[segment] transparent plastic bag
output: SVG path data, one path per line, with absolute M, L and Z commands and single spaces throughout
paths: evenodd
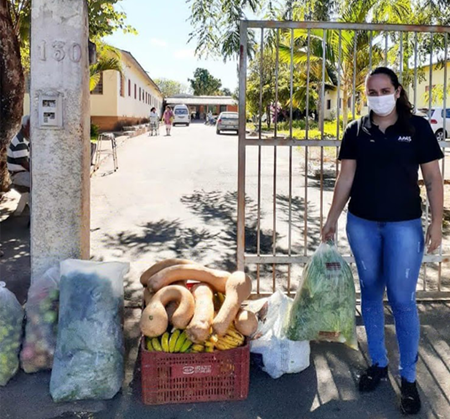
M 332 243 L 322 243 L 313 255 L 305 267 L 302 276 L 302 283 L 295 297 L 290 316 L 287 335 L 292 340 L 319 340 L 345 343 L 353 349 L 357 349 L 355 322 L 355 290 L 353 276 L 349 265 L 345 262 Z
M 58 321 L 59 291 L 59 286 L 60 276 L 59 267 L 52 267 L 45 272 L 42 276 L 33 281 L 28 292 L 28 298 L 25 306 L 26 318 L 25 337 L 22 349 L 20 354 L 21 366 L 26 373 L 32 373 L 52 368 L 53 360 L 56 344 Z
M 122 326 L 123 310 L 123 277 L 129 270 L 129 264 L 116 262 L 96 262 L 77 260 L 66 260 L 60 264 L 61 273 L 60 288 L 60 306 L 57 343 L 50 384 L 50 393 L 55 402 L 90 399 L 95 400 L 111 399 L 121 389 L 124 373 L 124 347 Z
M 266 372 L 274 379 L 281 377 L 284 373 L 298 373 L 309 367 L 310 363 L 310 346 L 308 341 L 294 341 L 287 339 L 286 334 L 290 312 L 293 302 L 292 298 L 288 297 L 280 291 L 278 289 L 273 295 L 266 299 L 261 307 L 261 301 L 251 302 L 247 308 L 256 312 L 258 320 L 258 327 L 250 343 L 250 351 L 254 354 L 258 354 L 259 358 L 253 357 L 254 361 Z
M 17 373 L 19 366 L 19 354 L 22 336 L 22 332 L 24 312 L 22 307 L 13 293 L 6 288 L 5 282 L 0 282 L 0 386 L 5 386 L 12 377 Z

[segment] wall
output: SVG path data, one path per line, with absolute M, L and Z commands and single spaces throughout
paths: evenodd
M 417 92 L 416 103 L 418 109 L 423 108 L 428 108 L 429 104 L 425 97 L 426 92 L 429 87 L 429 72 L 430 66 L 426 66 L 423 68 L 424 76 L 424 80 L 420 81 L 418 79 L 417 88 Z M 436 66 L 433 66 L 432 82 L 433 86 L 437 87 L 441 86 L 443 89 L 444 79 L 444 68 L 437 69 Z M 412 85 L 407 89 L 409 98 L 412 104 L 414 104 L 414 90 Z M 450 62 L 447 65 L 447 88 L 450 88 Z M 434 100 L 432 103 L 432 106 L 439 106 L 443 107 L 443 102 Z M 450 107 L 450 98 L 447 94 L 447 107 Z
M 117 103 L 118 89 L 119 73 L 115 71 L 104 71 L 103 74 L 103 94 L 97 94 L 91 93 L 90 97 L 91 111 L 91 116 L 117 116 Z

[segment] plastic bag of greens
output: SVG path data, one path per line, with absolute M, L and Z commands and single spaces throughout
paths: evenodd
M 26 318 L 25 338 L 20 356 L 21 366 L 26 373 L 33 373 L 42 370 L 47 370 L 52 368 L 54 352 L 55 352 L 58 321 L 59 289 L 59 284 L 60 278 L 59 267 L 52 267 L 45 272 L 42 276 L 33 281 L 28 292 L 28 298 L 25 306 Z
M 357 349 L 355 322 L 355 292 L 353 276 L 350 268 L 337 251 L 336 247 L 331 243 L 322 243 L 318 248 L 303 270 L 302 283 L 295 297 L 289 320 L 287 335 L 289 339 L 298 341 L 309 340 L 321 340 L 345 343 L 352 348 Z
M 0 386 L 5 386 L 11 378 L 15 375 L 18 370 L 19 364 L 19 354 L 21 342 L 24 312 L 22 307 L 13 293 L 6 288 L 5 282 L 0 282 Z
M 122 327 L 123 307 L 123 276 L 129 271 L 129 264 L 116 262 L 107 263 L 75 260 L 66 260 L 60 264 L 61 275 L 60 286 L 60 305 L 57 343 L 50 384 L 50 394 L 56 402 L 89 399 L 110 399 L 120 390 L 124 374 L 124 347 Z

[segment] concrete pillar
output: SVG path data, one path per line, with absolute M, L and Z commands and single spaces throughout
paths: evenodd
M 31 61 L 31 160 L 32 182 L 31 239 L 31 280 L 53 265 L 66 258 L 89 258 L 90 208 L 90 140 L 88 29 L 87 8 L 85 0 L 32 0 Z

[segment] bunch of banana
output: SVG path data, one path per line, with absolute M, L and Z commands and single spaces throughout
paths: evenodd
M 223 304 L 225 300 L 225 296 L 223 293 L 219 292 L 218 292 L 214 294 L 214 298 L 213 300 L 214 304 L 214 308 L 216 312 L 218 312 Z
M 186 331 L 181 331 L 180 329 L 176 329 L 171 332 L 173 333 L 166 332 L 159 338 L 156 337 L 152 338 L 146 338 L 146 347 L 148 351 L 154 351 L 176 353 L 183 353 L 187 352 L 192 347 L 193 342 L 187 338 Z
M 205 343 L 205 347 L 207 348 L 212 346 L 212 350 L 216 349 L 221 350 L 227 350 L 236 348 L 243 345 L 245 341 L 245 337 L 240 332 L 236 330 L 232 323 L 224 336 L 220 337 L 215 335 L 211 336 L 209 340 Z

